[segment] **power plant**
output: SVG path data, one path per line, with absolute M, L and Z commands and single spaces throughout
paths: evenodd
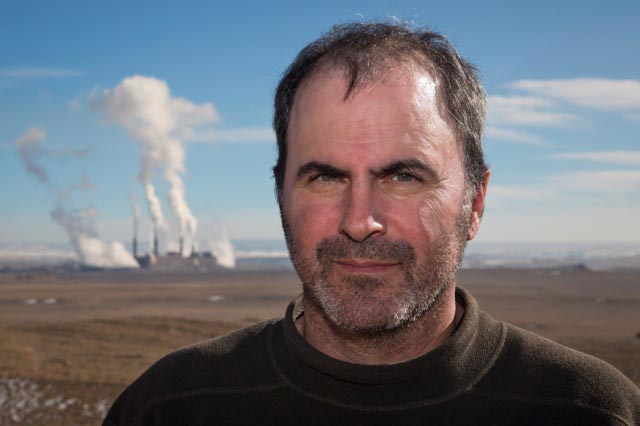
M 161 255 L 159 249 L 159 242 L 157 234 L 154 234 L 152 251 L 140 256 L 137 251 L 138 247 L 137 237 L 134 235 L 132 243 L 132 252 L 134 258 L 138 263 L 141 268 L 163 271 L 204 271 L 216 269 L 222 268 L 218 263 L 216 258 L 211 251 L 198 251 L 193 245 L 189 256 L 184 256 L 184 239 L 180 237 L 179 251 L 169 251 L 165 254 Z
M 164 270 L 203 270 L 235 267 L 233 249 L 226 234 L 220 239 L 209 239 L 213 251 L 201 251 L 192 243 L 196 241 L 197 219 L 192 213 L 186 200 L 186 190 L 184 181 L 186 149 L 185 141 L 175 135 L 193 133 L 193 127 L 215 122 L 218 116 L 212 104 L 208 103 L 197 105 L 183 98 L 173 97 L 166 82 L 155 78 L 136 75 L 126 78 L 115 87 L 92 95 L 89 105 L 92 110 L 102 114 L 108 121 L 121 126 L 132 141 L 138 144 L 141 156 L 139 180 L 142 185 L 150 218 L 150 230 L 149 247 L 146 254 L 140 255 L 137 237 L 140 212 L 133 193 L 130 200 L 134 213 L 132 254 L 118 241 L 107 242 L 100 239 L 95 224 L 95 208 L 72 209 L 65 205 L 67 190 L 58 190 L 40 160 L 49 151 L 39 146 L 46 138 L 45 131 L 33 126 L 16 141 L 16 147 L 28 172 L 48 189 L 55 201 L 50 214 L 51 218 L 64 229 L 82 267 L 93 269 L 117 269 L 144 268 Z M 166 235 L 171 229 L 165 217 L 160 199 L 156 193 L 154 179 L 156 175 L 162 176 L 168 186 L 168 203 L 177 222 L 180 237 L 178 250 L 160 255 L 158 235 Z M 90 184 L 86 178 L 78 188 L 83 189 Z M 185 249 L 185 241 L 192 244 L 191 250 Z

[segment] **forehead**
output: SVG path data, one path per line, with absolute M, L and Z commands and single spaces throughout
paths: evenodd
M 387 72 L 382 76 L 362 83 L 347 97 L 347 82 L 341 69 L 333 68 L 322 70 L 311 76 L 297 91 L 290 116 L 288 132 L 289 157 L 287 163 L 299 156 L 307 157 L 319 152 L 343 148 L 365 147 L 382 153 L 384 146 L 395 150 L 460 151 L 448 115 L 443 112 L 442 103 L 439 98 L 438 80 L 425 71 L 418 71 L 411 67 L 397 67 Z

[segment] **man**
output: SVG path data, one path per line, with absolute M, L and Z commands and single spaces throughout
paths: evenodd
M 262 424 L 625 425 L 640 424 L 640 390 L 610 365 L 496 320 L 481 312 L 471 294 L 455 287 L 455 276 L 466 242 L 478 233 L 489 178 L 480 143 L 486 99 L 475 71 L 442 36 L 425 30 L 413 31 L 397 24 L 356 24 L 337 27 L 305 48 L 286 72 L 276 92 L 274 124 L 280 152 L 274 172 L 284 232 L 293 263 L 303 283 L 303 296 L 289 306 L 284 319 L 270 321 L 172 353 L 150 368 L 117 399 L 104 424 Z

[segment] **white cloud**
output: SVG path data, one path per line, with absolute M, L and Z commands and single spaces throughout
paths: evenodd
M 549 146 L 551 144 L 542 138 L 534 135 L 494 126 L 486 126 L 484 133 L 486 137 L 493 139 L 535 146 Z
M 508 87 L 525 91 L 535 95 L 562 100 L 579 106 L 602 110 L 613 110 L 640 109 L 640 80 L 620 80 L 600 78 L 576 78 L 574 79 L 540 80 L 521 80 L 509 83 Z
M 242 127 L 238 128 L 234 128 L 217 130 L 210 130 L 205 132 L 192 134 L 187 139 L 194 142 L 221 143 L 259 143 L 263 142 L 272 143 L 276 140 L 275 135 L 271 127 Z
M 576 116 L 572 114 L 547 110 L 553 106 L 552 102 L 546 99 L 535 97 L 524 97 L 516 96 L 512 97 L 500 96 L 488 96 L 488 122 L 492 124 L 503 124 L 521 126 L 535 126 L 540 127 L 561 126 L 573 123 L 577 120 Z
M 542 188 L 535 188 L 523 186 L 495 185 L 489 185 L 488 196 L 489 203 L 498 202 L 506 200 L 535 200 L 537 201 L 545 199 L 556 198 L 560 195 L 554 190 Z
M 524 108 L 534 108 L 547 107 L 552 105 L 552 102 L 546 99 L 537 97 L 531 97 L 515 96 L 511 97 L 499 96 L 489 96 L 490 104 L 497 106 L 504 106 Z
M 553 182 L 556 187 L 564 190 L 594 192 L 601 192 L 606 194 L 623 192 L 640 191 L 640 170 L 599 170 L 597 171 L 584 171 L 568 172 L 554 177 Z
M 484 215 L 482 224 L 477 242 L 523 242 L 532 243 L 537 242 L 552 243 L 610 241 L 638 243 L 640 234 L 640 223 L 637 219 L 640 215 L 640 207 L 604 207 L 594 206 L 589 208 L 579 207 L 571 207 L 565 208 L 560 211 L 550 208 L 545 211 L 526 211 L 516 214 L 506 211 L 502 212 L 495 210 L 489 211 Z
M 640 193 L 640 170 L 606 170 L 604 171 L 580 171 L 542 177 L 535 182 L 519 186 L 513 185 L 490 185 L 487 197 L 487 211 L 484 216 L 478 241 L 509 242 L 565 242 L 624 241 L 638 243 L 640 236 L 640 204 L 634 201 L 639 197 L 631 195 Z
M 0 70 L 0 77 L 5 77 L 23 79 L 34 79 L 57 78 L 67 78 L 80 76 L 84 74 L 82 71 L 70 69 L 35 67 L 21 67 L 17 68 L 9 68 Z
M 640 166 L 640 151 L 602 151 L 598 152 L 585 152 L 563 153 L 557 154 L 553 157 L 560 159 L 577 160 L 581 160 L 604 163 L 623 165 Z
M 577 171 L 545 176 L 520 185 L 489 185 L 487 199 L 488 205 L 499 210 L 507 210 L 516 202 L 526 202 L 528 206 L 535 206 L 534 210 L 541 211 L 548 209 L 565 210 L 573 205 L 584 204 L 586 195 L 590 201 L 601 200 L 603 205 L 612 200 L 629 200 L 629 206 L 637 197 L 630 198 L 631 194 L 640 193 L 640 170 L 596 170 L 594 171 Z
M 574 114 L 562 111 L 562 103 L 602 111 L 623 111 L 628 119 L 640 122 L 640 80 L 620 80 L 601 78 L 575 78 L 569 79 L 535 80 L 519 80 L 506 84 L 508 88 L 525 92 L 526 96 L 489 96 L 487 123 L 494 128 L 489 128 L 487 134 L 497 139 L 534 145 L 544 145 L 541 138 L 534 135 L 501 128 L 503 126 L 549 127 L 573 125 L 580 119 Z

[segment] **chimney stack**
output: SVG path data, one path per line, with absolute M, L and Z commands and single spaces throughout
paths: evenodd
M 137 258 L 137 239 L 135 235 L 134 235 L 132 243 L 132 250 L 134 259 Z
M 179 252 L 180 256 L 184 256 L 184 251 L 183 253 L 184 245 L 184 238 L 181 236 L 179 240 Z
M 157 233 L 154 233 L 153 252 L 153 253 L 156 257 L 159 255 L 158 238 Z

